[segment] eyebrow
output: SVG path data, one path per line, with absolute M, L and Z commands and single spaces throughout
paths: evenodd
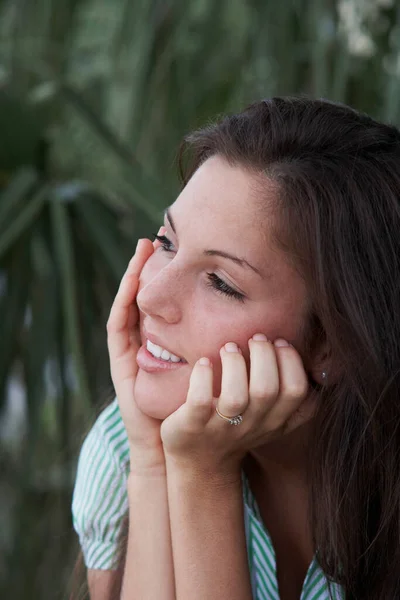
M 242 267 L 249 268 L 262 277 L 262 275 L 260 271 L 246 260 L 244 258 L 240 258 L 236 256 L 223 251 L 209 249 L 204 251 L 204 255 L 209 256 L 219 256 L 230 260 Z M 169 222 L 174 233 L 177 235 L 176 228 L 170 211 L 168 208 L 164 211 L 164 215 Z

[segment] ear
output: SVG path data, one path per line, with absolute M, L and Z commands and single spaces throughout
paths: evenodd
M 314 352 L 309 369 L 312 378 L 317 384 L 326 386 L 334 384 L 338 381 L 340 374 L 340 368 L 333 359 L 330 347 L 327 341 L 323 341 Z

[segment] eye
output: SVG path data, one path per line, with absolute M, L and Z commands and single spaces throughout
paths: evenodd
M 232 288 L 224 281 L 214 273 L 207 273 L 208 279 L 208 285 L 217 291 L 231 298 L 233 298 L 241 302 L 244 302 L 245 298 L 244 294 L 238 292 Z
M 218 276 L 214 273 L 207 273 L 208 281 L 208 285 L 215 290 L 220 293 L 226 296 L 237 300 L 243 303 L 245 299 L 245 295 L 235 290 L 231 287 L 224 281 Z M 172 243 L 165 235 L 161 235 L 153 234 L 154 236 L 161 244 L 163 251 L 168 252 L 174 252 L 176 251 Z
M 172 243 L 165 235 L 161 235 L 153 234 L 155 238 L 156 239 L 160 242 L 162 246 L 161 246 L 163 250 L 167 252 L 171 252 L 175 251 L 174 247 Z

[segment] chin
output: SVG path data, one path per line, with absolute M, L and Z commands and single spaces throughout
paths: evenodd
M 184 386 L 170 385 L 166 385 L 165 381 L 156 375 L 151 375 L 139 369 L 136 379 L 134 391 L 135 400 L 138 407 L 141 411 L 148 416 L 156 419 L 163 420 L 177 410 L 186 401 L 187 389 L 183 390 Z

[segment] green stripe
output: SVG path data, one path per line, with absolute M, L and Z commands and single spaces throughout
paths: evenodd
M 253 567 L 258 577 L 263 583 L 264 587 L 271 590 L 278 595 L 278 587 L 276 579 L 275 572 L 267 568 L 263 568 L 263 564 L 260 560 L 260 566 L 258 566 L 256 560 L 253 562 Z M 259 559 L 258 555 L 255 556 Z
M 329 599 L 329 593 L 328 588 L 326 582 L 326 578 L 323 572 L 319 569 L 317 577 L 314 579 L 312 588 L 310 591 L 310 596 L 309 600 L 316 600 L 322 597 L 321 594 L 324 593 Z M 325 584 L 321 588 L 320 583 L 325 579 Z
M 124 452 L 127 450 L 129 453 L 129 445 L 128 438 L 126 437 L 119 442 L 114 447 L 115 452 L 119 454 L 119 456 L 122 456 L 122 452 L 121 447 L 124 447 Z
M 111 418 L 115 416 L 119 411 L 119 407 L 116 398 L 100 413 L 98 419 L 102 419 L 104 423 L 108 422 Z
M 114 530 L 111 531 L 112 537 L 105 541 L 110 542 L 118 542 L 120 536 L 122 532 L 122 526 L 125 521 L 125 517 L 129 514 L 128 513 L 127 507 L 124 511 L 122 508 L 126 502 L 122 499 L 119 504 L 117 508 L 112 515 L 114 525 Z M 104 532 L 104 537 L 107 537 L 111 524 L 112 520 L 111 518 L 106 526 Z M 118 528 L 118 536 L 115 535 L 115 529 Z
M 88 497 L 88 503 L 91 509 L 97 504 L 96 499 L 97 501 L 96 495 L 97 496 L 106 476 L 112 470 L 112 462 L 109 458 L 108 452 L 104 452 L 105 454 L 96 456 L 96 458 L 100 458 L 100 463 L 93 461 L 91 466 L 96 468 L 95 472 L 91 473 L 93 474 L 92 479 L 88 477 L 87 481 Z
M 84 497 L 80 499 L 77 497 L 75 506 L 76 510 L 77 520 L 80 524 L 81 530 L 85 531 L 85 515 L 91 510 L 91 504 L 89 500 L 90 496 L 90 484 L 92 483 L 94 476 L 94 470 L 93 466 L 94 462 L 93 458 L 93 454 L 97 445 L 96 440 L 92 440 L 94 430 L 92 430 L 86 439 L 82 450 L 78 468 L 79 488 L 75 490 L 81 493 Z
M 121 420 L 118 404 L 114 401 L 115 404 L 110 405 L 103 411 L 92 429 L 93 433 L 102 433 L 101 437 L 95 438 L 94 442 L 91 447 L 90 455 L 93 460 L 90 466 L 93 476 L 89 478 L 89 472 L 87 479 L 87 486 L 90 490 L 88 494 L 88 502 L 91 508 L 94 504 L 96 499 L 96 493 L 103 483 L 107 473 L 115 471 L 113 467 L 113 462 L 109 447 L 108 439 L 104 440 L 104 444 L 96 444 L 97 441 L 103 437 L 105 432 L 96 430 L 98 425 L 103 425 L 105 421 L 110 421 L 112 417 L 118 419 L 111 423 L 109 427 L 110 432 Z M 101 419 L 104 413 L 108 413 L 105 419 Z M 102 456 L 99 452 L 103 452 Z M 97 455 L 96 450 L 99 451 Z
M 117 485 L 114 491 L 114 492 L 110 498 L 108 503 L 103 510 L 99 518 L 99 522 L 102 523 L 107 514 L 110 510 L 115 500 L 121 492 L 121 490 Z M 106 535 L 107 531 L 107 523 L 104 529 L 103 527 L 102 535 L 103 533 L 103 537 Z
M 265 572 L 261 571 L 261 572 L 256 568 L 257 573 L 264 581 L 268 581 L 273 590 L 278 594 L 278 588 L 276 575 L 275 568 L 274 564 L 271 562 L 271 558 L 264 550 L 260 545 L 255 533 L 255 527 L 252 532 L 252 539 L 254 548 L 254 552 L 262 566 L 264 563 L 266 566 Z M 270 587 L 267 584 L 266 587 Z M 265 541 L 268 543 L 268 540 Z
M 120 415 L 119 407 L 116 405 L 110 413 L 106 420 L 104 420 L 103 425 L 105 428 L 106 432 L 108 432 L 114 427 L 117 425 L 124 427 L 124 426 L 121 414 Z
M 115 432 L 109 439 L 110 444 L 111 443 L 125 432 L 124 431 L 125 428 L 121 428 Z M 128 440 L 124 439 L 122 440 L 125 442 Z M 126 431 L 125 433 L 125 438 L 126 436 Z M 114 444 L 114 448 L 115 450 L 115 446 Z
M 92 550 L 92 551 L 88 557 L 89 568 L 96 569 L 111 569 L 115 562 L 115 549 L 111 544 L 107 546 L 105 545 L 100 555 L 96 557 L 96 554 L 98 547 Z M 99 547 L 103 547 L 102 543 Z
M 127 448 L 121 455 L 121 461 L 125 463 L 129 462 L 129 448 Z
M 101 455 L 101 451 L 105 447 L 106 443 L 101 443 L 104 436 L 101 426 L 115 414 L 115 411 L 119 406 L 111 404 L 100 414 L 93 427 L 86 438 L 84 444 L 84 452 L 82 456 L 84 469 L 84 489 L 88 490 L 88 497 L 86 501 L 91 507 L 93 494 L 91 490 L 98 474 L 98 470 L 104 462 Z
M 312 594 L 313 588 L 313 579 L 315 575 L 315 574 L 319 569 L 318 563 L 317 562 L 315 558 L 314 558 L 308 570 L 303 587 L 305 597 L 306 599 L 311 592 Z
M 116 398 L 99 416 L 82 449 L 77 479 L 74 492 L 74 503 L 73 524 L 78 532 L 89 531 L 99 536 L 86 546 L 86 556 L 92 568 L 107 569 L 116 568 L 118 557 L 118 541 L 122 533 L 122 528 L 128 508 L 128 502 L 125 481 L 125 472 L 129 467 L 130 451 L 125 429 Z M 279 600 L 275 552 L 269 533 L 263 524 L 258 505 L 243 471 L 242 475 L 243 499 L 247 509 L 248 533 L 247 547 L 250 569 L 257 582 L 257 594 L 254 600 Z M 306 575 L 300 600 L 330 600 L 328 582 L 315 556 Z M 332 582 L 331 586 L 332 594 L 336 600 L 344 600 L 344 592 L 341 586 Z M 116 483 L 114 491 L 110 493 L 111 487 Z

